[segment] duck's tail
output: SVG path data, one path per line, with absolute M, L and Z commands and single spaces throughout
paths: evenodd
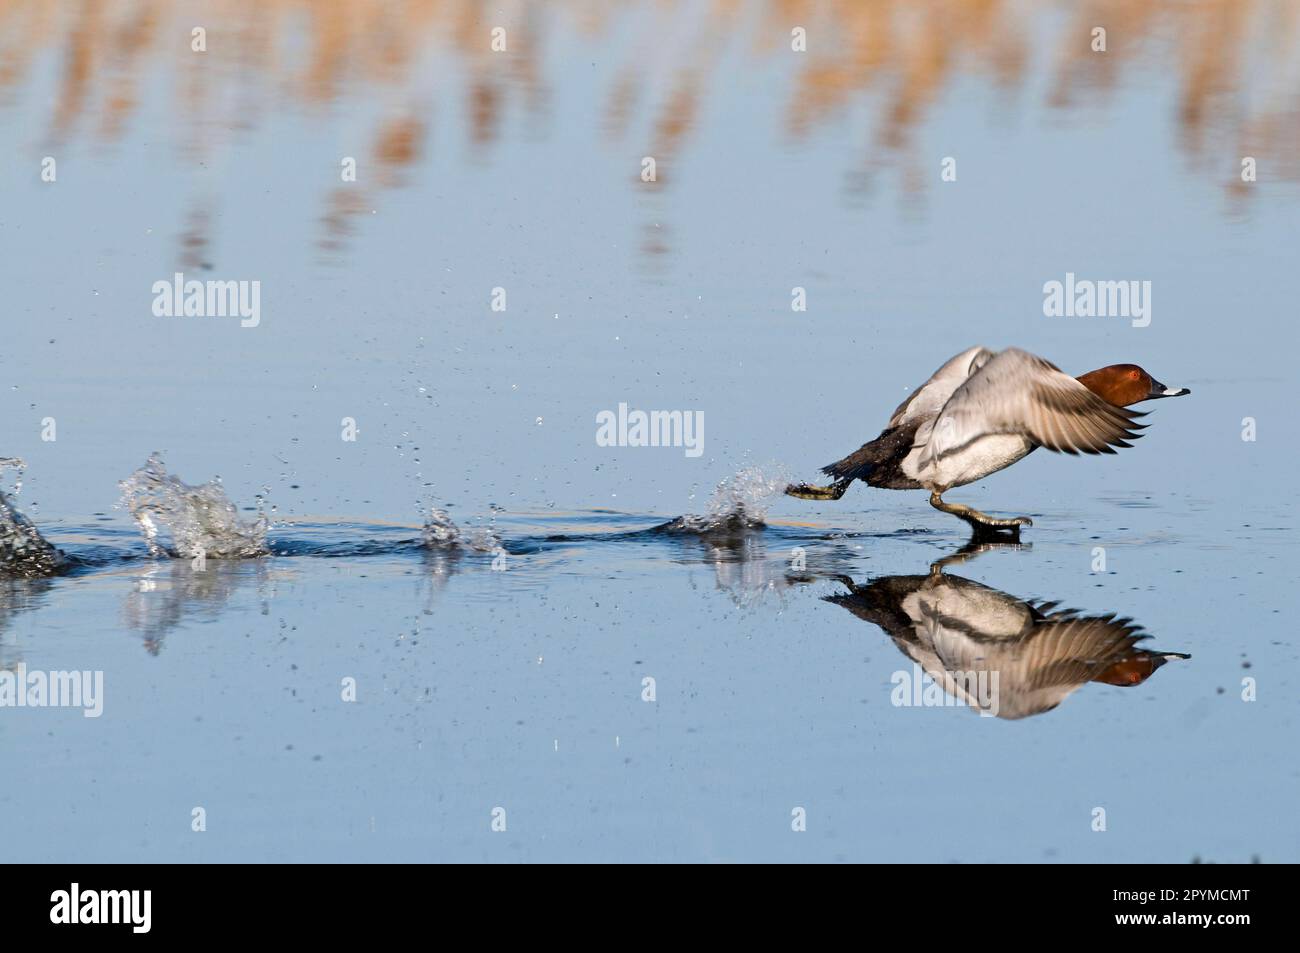
M 847 470 L 850 474 L 839 479 L 829 486 L 818 486 L 806 483 L 788 485 L 785 489 L 785 494 L 802 499 L 821 501 L 840 499 L 860 473 L 864 472 L 860 466 L 853 466 Z M 835 476 L 839 475 L 836 469 L 852 460 L 856 454 L 822 469 L 822 472 Z M 871 464 L 864 465 L 869 469 Z
M 878 437 L 847 456 L 822 468 L 822 472 L 837 479 L 848 480 L 860 479 L 873 485 L 871 478 L 876 469 L 883 466 L 885 471 L 881 476 L 888 476 L 889 464 L 899 462 L 911 450 L 916 428 L 904 427 L 893 427 L 882 432 Z
M 785 493 L 798 498 L 814 500 L 839 500 L 855 479 L 866 480 L 873 470 L 884 458 L 884 450 L 881 446 L 884 436 L 863 446 L 853 453 L 840 460 L 821 468 L 822 472 L 836 479 L 832 485 L 824 487 L 807 484 L 792 484 L 786 488 Z
M 786 490 L 787 495 L 814 500 L 836 500 L 842 497 L 854 480 L 861 480 L 873 486 L 902 489 L 919 487 L 918 482 L 899 473 L 897 464 L 911 449 L 915 428 L 895 428 L 885 431 L 877 438 L 845 457 L 822 468 L 822 472 L 834 478 L 836 482 L 826 488 L 807 484 L 790 485 Z
M 878 440 L 864 445 L 844 458 L 821 468 L 821 472 L 838 480 L 851 481 L 855 479 L 867 480 L 872 470 L 881 462 L 882 456 Z

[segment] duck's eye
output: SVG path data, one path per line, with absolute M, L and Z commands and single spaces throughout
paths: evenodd
M 1137 380 L 1141 377 L 1141 372 L 1137 370 L 1129 371 L 1129 378 L 1133 380 Z

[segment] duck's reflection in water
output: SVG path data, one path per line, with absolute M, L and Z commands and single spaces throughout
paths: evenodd
M 863 584 L 839 576 L 849 592 L 823 597 L 884 630 L 903 654 L 915 662 L 945 694 L 986 714 L 1012 720 L 1049 712 L 1085 683 L 1098 682 L 1120 686 L 1140 685 L 1168 660 L 1190 658 L 1186 654 L 1151 650 L 1140 645 L 1148 636 L 1130 619 L 1111 614 L 1090 615 L 1049 602 L 1021 598 L 944 571 L 946 565 L 994 547 L 986 544 L 936 562 L 925 575 L 879 577 Z M 913 687 L 896 677 L 896 691 Z

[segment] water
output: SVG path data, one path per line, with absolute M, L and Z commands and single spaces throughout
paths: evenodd
M 15 578 L 40 577 L 51 575 L 63 570 L 67 561 L 61 552 L 45 539 L 34 525 L 15 505 L 13 499 L 21 489 L 21 475 L 7 494 L 0 489 L 0 577 Z M 25 468 L 25 462 L 16 458 L 0 458 L 0 476 L 10 469 L 20 475 Z
M 217 479 L 201 486 L 190 486 L 167 472 L 160 457 L 153 453 L 144 465 L 121 483 L 123 505 L 139 526 L 151 555 L 179 558 L 246 558 L 266 555 L 267 516 L 260 513 L 253 521 L 240 518 L 235 504 L 228 498 Z
M 1293 259 L 1300 230 L 1294 87 L 1300 24 L 1291 4 L 1130 3 L 1108 11 L 1110 50 L 1094 55 L 1073 11 L 1057 4 L 830 4 L 801 18 L 780 4 L 533 5 L 499 14 L 471 5 L 366 19 L 272 3 L 232 8 L 181 4 L 147 18 L 124 1 L 93 6 L 22 3 L 8 12 L 0 80 L 7 302 L 0 370 L 0 454 L 27 462 L 19 493 L 8 470 L 0 503 L 0 671 L 103 671 L 104 711 L 0 707 L 0 860 L 482 860 L 1293 861 L 1299 858 L 1295 592 Z M 791 500 L 779 491 L 874 437 L 902 397 L 952 354 L 976 344 L 1026 347 L 1075 374 L 1127 360 L 1193 395 L 1150 405 L 1143 440 L 1104 460 L 1041 453 L 947 498 L 1035 520 L 1018 544 L 966 550 L 966 527 L 913 494 L 854 486 L 838 503 Z M 1042 286 L 1066 277 L 1152 281 L 1152 320 L 1045 317 Z M 261 281 L 261 320 L 154 316 L 152 287 L 180 270 L 190 279 Z M 598 446 L 597 415 L 619 406 L 703 412 L 705 449 Z M 978 714 L 978 673 L 1003 672 L 996 717 Z M 977 680 L 926 696 L 927 678 L 960 665 Z M 208 51 L 185 52 L 193 24 L 207 24 Z M 788 50 L 792 25 L 807 27 L 808 53 Z M 508 28 L 509 51 L 490 52 L 494 25 Z M 1242 156 L 1256 158 L 1258 180 L 1240 181 Z

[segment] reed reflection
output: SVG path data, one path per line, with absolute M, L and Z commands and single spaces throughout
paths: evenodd
M 552 134 L 556 79 L 575 56 L 592 63 L 590 90 L 566 90 L 566 99 L 603 133 L 613 162 L 628 163 L 628 181 L 643 210 L 642 251 L 656 262 L 672 251 L 671 202 L 664 191 L 693 173 L 693 148 L 710 110 L 735 109 L 734 86 L 770 69 L 777 94 L 765 100 L 772 129 L 792 149 L 826 129 L 856 146 L 843 169 L 852 189 L 866 188 L 887 173 L 900 193 L 919 193 L 933 177 L 917 145 L 937 103 L 960 82 L 984 84 L 1001 109 L 1045 110 L 1068 121 L 1081 109 L 1115 109 L 1131 76 L 1175 75 L 1168 108 L 1180 148 L 1209 182 L 1217 181 L 1238 204 L 1249 195 L 1236 174 L 1238 156 L 1257 156 L 1273 178 L 1300 182 L 1300 83 L 1300 7 L 1287 0 L 1090 0 L 1068 5 L 970 0 L 924 3 L 903 0 L 627 2 L 521 0 L 502 9 L 473 0 L 238 0 L 220 5 L 152 0 L 0 0 L 0 119 L 48 63 L 58 70 L 57 88 L 33 147 L 45 149 L 80 138 L 110 144 L 138 133 L 142 113 L 169 98 L 176 127 L 168 132 L 195 181 L 177 258 L 197 268 L 210 263 L 223 191 L 245 185 L 224 179 L 232 149 L 248 132 L 280 122 L 287 111 L 336 130 L 346 153 L 368 163 L 369 174 L 353 188 L 328 186 L 320 201 L 318 246 L 327 259 L 345 255 L 358 221 L 426 166 L 436 116 L 459 124 L 470 147 L 461 160 L 479 164 L 492 150 Z M 641 155 L 658 158 L 658 177 L 650 184 L 632 172 Z M 1108 30 L 1106 52 L 1094 51 L 1092 30 L 1100 23 Z M 191 30 L 201 22 L 207 31 L 204 52 L 193 51 Z M 807 30 L 807 51 L 791 51 L 791 29 Z M 493 49 L 495 28 L 505 29 L 504 49 Z

